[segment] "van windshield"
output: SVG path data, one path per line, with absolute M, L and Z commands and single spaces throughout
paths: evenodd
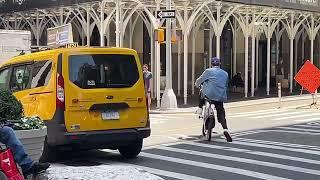
M 74 84 L 83 89 L 106 88 L 119 88 L 132 87 L 139 79 L 139 74 L 134 55 L 107 54 L 95 54 L 93 55 L 73 55 L 69 56 L 69 78 Z

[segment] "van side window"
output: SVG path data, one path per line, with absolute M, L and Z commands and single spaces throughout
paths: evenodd
M 34 63 L 33 71 L 32 75 L 31 88 L 35 88 L 48 85 L 48 83 L 50 79 L 52 71 L 52 62 L 50 61 L 40 61 Z
M 11 78 L 10 86 L 10 90 L 13 92 L 21 91 L 30 88 L 30 81 L 31 71 L 32 65 L 28 65 L 30 64 L 26 65 L 22 65 L 13 67 L 13 70 Z
M 8 81 L 9 69 L 7 68 L 5 69 L 0 70 L 0 89 L 7 89 L 7 83 Z

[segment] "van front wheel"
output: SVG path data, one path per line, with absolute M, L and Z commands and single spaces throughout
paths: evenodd
M 138 156 L 138 155 L 141 151 L 143 143 L 143 139 L 139 140 L 133 142 L 126 146 L 119 147 L 118 149 L 121 155 L 128 159 L 132 159 Z

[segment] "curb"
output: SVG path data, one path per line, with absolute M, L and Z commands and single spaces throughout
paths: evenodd
M 225 103 L 225 107 L 226 109 L 233 108 L 250 106 L 259 105 L 265 105 L 269 104 L 278 103 L 279 102 L 279 98 L 262 98 L 264 99 L 252 100 L 236 102 Z M 188 108 L 182 108 L 163 110 L 158 109 L 156 110 L 152 110 L 151 109 L 150 114 L 175 114 L 192 113 L 196 111 L 197 107 L 192 107 Z M 282 98 L 282 103 L 285 102 L 290 102 L 300 100 L 312 100 L 312 96 L 310 94 L 306 94 L 304 95 L 299 95 L 286 97 Z M 318 93 L 318 98 L 320 94 L 320 93 Z

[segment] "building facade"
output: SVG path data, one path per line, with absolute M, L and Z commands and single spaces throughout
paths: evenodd
M 289 92 L 294 92 L 297 86 L 293 78 L 305 60 L 309 60 L 319 67 L 320 63 L 319 49 L 320 45 L 319 31 L 320 27 L 320 8 L 318 0 L 228 0 L 224 1 L 208 0 L 170 0 L 172 9 L 176 10 L 176 17 L 173 21 L 173 34 L 179 34 L 172 46 L 172 73 L 171 77 L 173 89 L 177 95 L 184 97 L 184 103 L 188 103 L 188 96 L 198 93 L 193 85 L 196 79 L 210 63 L 210 57 L 217 56 L 221 58 L 223 63 L 222 67 L 229 72 L 230 77 L 241 71 L 245 83 L 243 97 L 254 96 L 258 89 L 263 89 L 267 95 L 271 94 L 276 92 L 276 66 L 282 59 L 284 63 L 284 77 L 287 81 Z M 98 1 L 82 0 L 0 0 L 0 29 L 30 30 L 32 34 L 32 44 L 36 46 L 46 46 L 46 28 L 72 23 L 75 41 L 87 46 L 108 46 L 127 47 L 136 49 L 142 61 L 151 65 L 151 69 L 154 73 L 152 94 L 160 105 L 161 80 L 168 70 L 166 68 L 165 44 L 161 44 L 155 40 L 155 30 L 165 26 L 166 19 L 157 19 L 157 11 L 166 9 L 167 0 L 102 0 Z M 174 33 L 182 30 L 182 34 Z

